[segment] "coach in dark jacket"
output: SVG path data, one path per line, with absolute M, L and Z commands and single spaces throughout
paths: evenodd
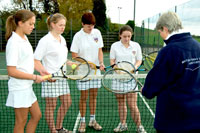
M 156 115 L 154 125 L 158 133 L 200 133 L 200 43 L 193 39 L 189 32 L 183 32 L 182 28 L 182 24 L 180 20 L 176 14 L 172 12 L 168 12 L 161 15 L 156 25 L 156 28 L 167 45 L 161 49 L 154 63 L 153 67 L 147 76 L 142 93 L 146 98 L 151 99 L 157 96 Z

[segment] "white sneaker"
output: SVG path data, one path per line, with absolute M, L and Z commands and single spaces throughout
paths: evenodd
M 129 130 L 128 129 L 127 124 L 122 125 L 120 122 L 118 125 L 114 130 L 114 132 L 121 132 Z
M 102 130 L 102 127 L 95 121 L 97 120 L 92 120 L 94 121 L 90 121 L 88 126 L 91 128 L 93 128 L 98 131 Z
M 78 130 L 79 133 L 85 133 L 86 129 L 86 123 L 85 122 L 81 122 Z
M 137 130 L 137 133 L 147 133 L 142 125 L 140 125 Z

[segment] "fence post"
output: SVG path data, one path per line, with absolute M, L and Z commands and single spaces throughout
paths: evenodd
M 3 43 L 2 38 L 3 40 L 2 35 L 2 19 L 0 17 L 0 51 L 4 50 L 3 49 L 3 45 L 2 47 Z

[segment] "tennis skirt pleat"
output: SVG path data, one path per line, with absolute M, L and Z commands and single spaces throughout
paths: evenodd
M 12 107 L 15 108 L 27 108 L 33 106 L 31 105 L 37 101 L 37 98 L 32 88 L 30 89 L 18 90 L 14 91 L 10 91 L 8 94 L 7 100 L 6 102 L 6 106 Z
M 41 93 L 42 97 L 58 97 L 62 95 L 70 94 L 70 91 L 67 79 L 58 79 L 60 80 L 56 80 L 56 82 L 49 82 L 47 81 L 42 83 L 42 91 Z

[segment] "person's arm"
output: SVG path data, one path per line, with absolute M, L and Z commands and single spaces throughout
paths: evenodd
M 136 58 L 135 69 L 137 69 L 142 63 L 142 50 L 140 45 L 138 44 L 140 43 L 137 43 L 138 45 Z M 137 46 L 137 45 L 136 44 L 136 46 Z
M 104 66 L 103 53 L 102 48 L 99 48 L 99 53 L 98 54 L 100 67 L 100 70 L 104 70 L 105 66 Z
M 42 76 L 45 75 L 49 75 L 50 73 L 49 74 L 43 66 L 40 60 L 38 60 L 34 59 L 34 66 L 35 70 L 39 72 Z
M 110 65 L 116 64 L 115 63 L 115 59 L 110 59 Z
M 141 65 L 142 61 L 141 60 L 137 60 L 135 64 L 135 69 L 136 69 Z
M 33 80 L 37 83 L 39 83 L 43 81 L 44 81 L 43 78 L 39 75 L 31 74 L 20 71 L 16 69 L 16 66 L 7 66 L 8 75 L 15 78 L 22 79 Z
M 72 58 L 78 57 L 78 53 L 72 52 Z
M 176 72 L 174 71 L 180 71 L 177 69 L 181 69 L 180 66 L 176 66 L 173 64 L 176 64 L 176 59 L 178 58 L 174 58 L 175 56 L 170 53 L 170 51 L 163 50 L 161 51 L 160 51 L 154 63 L 154 64 L 153 68 L 149 71 L 145 80 L 145 82 L 144 86 L 142 90 L 142 96 L 143 94 L 146 98 L 151 99 L 155 97 L 156 96 L 160 95 L 164 90 L 168 88 L 168 86 L 175 82 L 176 78 Z

